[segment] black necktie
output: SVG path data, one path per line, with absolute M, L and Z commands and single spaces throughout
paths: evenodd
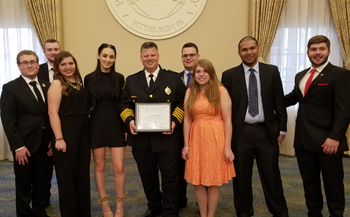
M 154 84 L 153 76 L 155 75 L 151 74 L 148 76 L 150 77 L 149 88 L 151 91 Z
M 187 85 L 186 83 L 187 89 L 190 85 L 192 72 L 191 74 L 191 72 L 187 74 L 187 78 L 188 76 L 187 81 Z
M 258 102 L 258 94 L 257 85 L 257 81 L 256 77 L 254 73 L 254 69 L 252 68 L 248 70 L 250 71 L 249 81 L 249 91 L 248 104 L 249 108 L 248 109 L 248 113 L 253 117 L 254 117 L 259 113 Z
M 42 109 L 44 110 L 45 106 L 45 104 L 43 100 L 42 96 L 39 90 L 36 85 L 37 83 L 36 81 L 32 81 L 29 83 L 34 89 L 35 94 L 37 97 L 37 99 Z

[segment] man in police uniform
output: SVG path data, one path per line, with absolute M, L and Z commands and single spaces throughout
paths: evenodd
M 132 147 L 132 152 L 137 164 L 143 185 L 144 191 L 148 201 L 148 210 L 141 216 L 146 217 L 152 217 L 162 214 L 163 217 L 175 217 L 179 216 L 177 208 L 179 187 L 178 184 L 178 178 L 179 174 L 178 170 L 179 162 L 178 162 L 183 139 L 180 125 L 182 124 L 184 116 L 183 105 L 183 101 L 186 89 L 178 73 L 173 72 L 162 69 L 158 64 L 159 60 L 158 46 L 152 42 L 145 42 L 141 47 L 141 54 L 140 58 L 145 68 L 139 72 L 128 77 L 124 88 L 122 92 L 122 96 L 120 106 L 121 117 L 130 130 L 128 137 L 128 142 Z M 134 111 L 136 102 L 156 103 L 163 102 L 171 102 L 171 132 L 136 132 Z M 162 193 L 160 187 L 158 175 L 158 167 L 161 173 L 162 183 Z

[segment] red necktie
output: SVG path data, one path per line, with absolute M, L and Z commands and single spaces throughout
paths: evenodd
M 316 69 L 312 69 L 311 72 L 311 74 L 306 83 L 304 92 L 304 96 L 305 96 L 312 82 L 313 77 L 315 73 L 317 70 Z

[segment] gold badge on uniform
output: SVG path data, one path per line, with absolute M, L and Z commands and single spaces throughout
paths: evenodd
M 165 88 L 165 93 L 168 95 L 170 95 L 171 91 L 172 90 L 168 87 Z

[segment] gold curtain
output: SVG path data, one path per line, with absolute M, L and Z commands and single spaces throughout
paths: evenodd
M 350 70 L 350 15 L 349 17 L 350 11 L 350 0 L 329 0 L 333 17 L 335 24 L 339 41 L 339 43 L 341 47 L 343 59 L 345 63 L 345 67 Z M 350 149 L 350 129 L 348 129 L 347 134 L 348 144 Z M 350 156 L 350 151 L 348 151 L 344 153 L 348 155 Z
M 37 36 L 42 48 L 43 48 L 45 40 L 53 38 L 60 42 L 61 49 L 63 49 L 63 42 L 62 19 L 62 15 L 61 0 L 25 0 L 25 1 L 29 15 L 34 27 Z
M 278 26 L 283 7 L 285 3 L 285 0 L 250 0 L 249 20 L 248 35 L 252 36 L 258 40 L 259 44 L 259 61 L 265 62 L 267 56 L 269 52 L 273 42 Z

